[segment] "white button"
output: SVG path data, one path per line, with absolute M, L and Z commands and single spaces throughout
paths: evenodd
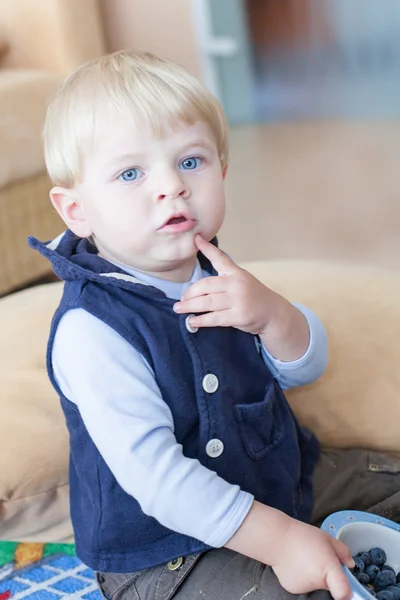
M 199 328 L 197 327 L 192 327 L 189 322 L 190 319 L 196 315 L 193 314 L 191 314 L 187 316 L 185 320 L 186 329 L 187 329 L 189 333 L 195 333 L 197 332 Z
M 205 391 L 210 394 L 216 392 L 219 386 L 219 382 L 217 377 L 213 374 L 207 374 L 203 379 L 202 385 L 204 390 Z
M 212 439 L 207 443 L 206 448 L 206 452 L 208 456 L 212 458 L 216 458 L 218 457 L 223 453 L 224 449 L 224 445 L 222 441 L 218 439 Z

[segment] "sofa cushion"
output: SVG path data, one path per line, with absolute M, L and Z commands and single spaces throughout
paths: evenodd
M 67 540 L 71 538 L 72 530 L 69 518 L 68 459 L 68 437 L 61 409 L 57 398 L 45 375 L 45 349 L 51 318 L 61 294 L 60 284 L 36 287 L 0 299 L 0 361 L 2 373 L 0 435 L 3 450 L 0 454 L 0 500 L 1 506 L 0 535 L 2 539 L 26 539 L 34 541 Z
M 400 275 L 395 271 L 352 265 L 347 266 L 318 262 L 273 261 L 248 263 L 247 268 L 267 285 L 290 299 L 307 305 L 320 316 L 328 332 L 330 356 L 327 371 L 321 379 L 311 385 L 289 391 L 287 396 L 294 410 L 302 423 L 314 431 L 324 445 L 342 448 L 349 447 L 361 447 L 385 451 L 400 452 L 399 422 L 400 418 Z
M 2 158 L 0 165 L 0 187 L 31 176 L 43 172 L 45 168 L 41 135 L 47 105 L 50 98 L 54 93 L 60 81 L 60 77 L 53 74 L 34 70 L 12 69 L 0 69 L 0 154 Z
M 400 323 L 400 276 L 395 272 L 369 268 L 292 261 L 288 262 L 255 262 L 245 266 L 265 283 L 291 300 L 305 303 L 320 315 L 328 331 L 330 343 L 330 362 L 326 374 L 314 384 L 288 392 L 288 397 L 301 422 L 313 430 L 324 445 L 338 447 L 363 447 L 400 453 L 400 437 L 398 431 L 400 416 L 399 392 L 400 388 L 400 346 L 398 338 Z M 47 379 L 45 368 L 45 350 L 51 318 L 61 295 L 62 284 L 53 283 L 26 290 L 0 299 L 0 361 L 2 372 L 0 436 L 2 443 L 0 458 L 0 499 L 1 505 L 0 538 L 56 541 L 69 539 L 72 534 L 69 518 L 68 495 L 68 438 L 63 415 L 56 395 Z

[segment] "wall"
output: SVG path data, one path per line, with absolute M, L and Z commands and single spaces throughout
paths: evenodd
M 143 51 L 148 51 L 179 63 L 195 76 L 200 77 L 201 71 L 197 55 L 190 0 L 100 0 L 108 51 L 113 51 L 125 48 Z

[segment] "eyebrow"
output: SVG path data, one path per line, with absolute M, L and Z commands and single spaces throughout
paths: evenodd
M 195 140 L 191 142 L 190 142 L 183 147 L 181 151 L 184 152 L 193 147 L 200 147 L 209 150 L 214 150 L 215 148 L 210 144 L 202 140 Z
M 116 157 L 105 163 L 106 168 L 107 167 L 115 167 L 120 164 L 126 162 L 136 162 L 141 159 L 144 155 L 139 153 L 126 153 Z
M 111 168 L 115 167 L 120 164 L 126 162 L 139 162 L 146 154 L 140 153 L 125 153 L 106 163 L 106 168 Z M 180 149 L 180 153 L 184 154 L 186 152 L 191 148 L 202 148 L 206 150 L 213 151 L 214 149 L 212 145 L 205 142 L 201 140 L 194 140 L 185 145 Z

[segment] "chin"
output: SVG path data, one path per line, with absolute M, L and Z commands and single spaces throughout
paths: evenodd
M 172 253 L 176 253 L 178 255 L 182 258 L 188 257 L 196 253 L 197 249 L 194 240 L 195 236 L 198 232 L 192 233 L 194 232 L 189 232 L 190 234 L 178 240 L 177 243 L 172 246 L 171 251 Z
M 180 251 L 176 252 L 165 252 L 162 257 L 160 257 L 163 262 L 175 265 L 177 268 L 185 264 L 189 263 L 193 261 L 194 263 L 196 256 L 197 250 L 193 243 L 193 245 L 191 248 L 186 250 L 181 249 Z

